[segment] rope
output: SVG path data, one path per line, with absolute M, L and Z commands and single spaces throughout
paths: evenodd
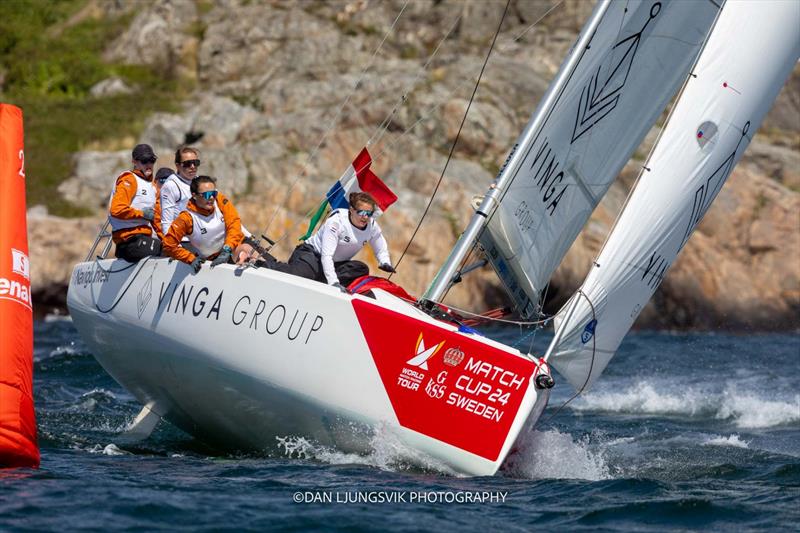
M 521 33 L 516 37 L 512 40 L 515 42 L 519 41 L 526 33 L 536 25 L 543 19 L 552 11 L 557 7 L 563 3 L 563 0 L 559 0 L 557 3 L 552 6 L 541 16 L 534 22 L 530 25 Z
M 98 259 L 95 260 L 97 267 L 107 273 L 112 274 L 122 272 L 132 267 L 137 266 L 139 267 L 137 271 L 133 273 L 125 288 L 117 297 L 113 304 L 108 309 L 101 309 L 95 299 L 94 303 L 96 310 L 104 314 L 111 312 L 119 304 L 129 288 L 130 288 L 135 280 L 141 272 L 143 267 L 153 256 L 147 256 L 137 262 L 116 271 L 108 270 L 104 269 L 100 264 Z M 92 284 L 92 295 L 94 300 L 94 287 Z
M 380 141 L 388 127 L 392 119 L 399 109 L 406 101 L 410 92 L 416 85 L 423 73 L 425 73 L 441 47 L 456 27 L 461 18 L 460 14 L 455 20 L 448 31 L 440 41 L 425 63 L 420 71 L 408 86 L 385 119 L 381 123 L 367 142 L 367 145 L 376 144 Z
M 487 65 L 508 10 L 511 0 L 507 0 L 502 17 L 501 18 L 475 85 L 455 138 L 451 146 L 447 159 L 428 203 L 412 235 L 395 265 L 395 269 L 401 263 L 410 246 L 419 230 L 431 206 L 440 186 L 448 166 L 453 154 L 470 109 L 481 81 L 484 72 Z
M 548 423 L 560 413 L 562 409 L 581 394 L 585 389 L 592 375 L 596 352 L 596 335 L 593 333 L 592 340 L 592 356 L 588 373 L 586 379 L 583 384 L 577 392 L 560 406 L 558 407 L 556 411 L 552 414 L 542 423 L 544 424 Z M 592 319 L 595 320 L 596 316 L 594 305 L 585 293 L 579 289 L 576 293 L 576 295 L 581 295 L 587 300 L 592 312 Z
M 485 317 L 484 315 L 467 311 L 447 304 L 447 308 L 455 311 L 460 314 L 478 318 L 484 318 L 488 321 L 493 321 L 520 326 L 546 325 L 554 317 L 547 317 L 541 320 L 533 321 L 517 321 L 505 319 Z
M 285 195 L 284 201 L 276 205 L 264 231 L 264 235 L 268 232 L 281 206 L 287 204 L 291 194 L 301 178 L 306 175 L 309 164 L 316 157 L 317 153 L 327 138 L 330 132 L 338 122 L 343 110 L 349 102 L 352 96 L 359 87 L 367 71 L 372 65 L 378 53 L 390 35 L 408 4 L 410 0 L 406 0 L 394 21 L 371 57 L 369 63 L 363 69 L 359 78 L 337 111 L 335 115 L 324 132 L 322 137 L 309 156 L 299 174 L 294 180 L 287 191 Z

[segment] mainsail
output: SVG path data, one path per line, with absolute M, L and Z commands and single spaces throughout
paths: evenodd
M 566 320 L 561 341 L 556 347 L 550 362 L 577 389 L 588 387 L 605 368 L 627 332 L 702 218 L 758 128 L 800 55 L 800 2 L 749 0 L 726 3 L 694 70 L 694 75 L 683 91 L 634 191 L 601 253 L 580 289 L 558 314 L 556 325 Z
M 535 114 L 521 135 L 497 181 L 503 197 L 480 238 L 481 245 L 523 316 L 529 317 L 538 312 L 540 293 L 597 205 L 667 103 L 684 81 L 718 13 L 718 6 L 712 1 L 643 1 L 600 3 L 595 10 L 605 10 L 586 47 L 574 51 L 581 56 L 576 64 L 564 63 L 557 79 L 570 67 L 565 84 L 557 89 L 554 103 L 540 124 Z

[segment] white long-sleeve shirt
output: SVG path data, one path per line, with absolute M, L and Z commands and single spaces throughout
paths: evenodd
M 380 264 L 391 264 L 388 247 L 380 227 L 374 219 L 370 218 L 365 229 L 359 229 L 349 221 L 349 209 L 336 209 L 328 218 L 314 235 L 307 242 L 320 254 L 323 269 L 328 285 L 339 282 L 334 267 L 334 262 L 350 260 L 369 242 Z
M 161 211 L 161 224 L 163 234 L 167 234 L 172 223 L 182 211 L 186 209 L 186 205 L 191 197 L 190 187 L 190 183 L 173 172 L 166 180 L 162 186 L 160 191 Z

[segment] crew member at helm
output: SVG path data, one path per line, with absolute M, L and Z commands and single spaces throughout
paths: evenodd
M 117 177 L 109 203 L 109 213 L 108 218 L 112 228 L 112 238 L 116 246 L 115 256 L 134 263 L 145 257 L 159 255 L 161 251 L 161 241 L 154 237 L 160 233 L 160 228 L 156 219 L 156 189 L 153 183 L 153 167 L 157 158 L 151 147 L 146 144 L 139 144 L 132 151 L 133 170 L 123 172 Z
M 352 259 L 368 242 L 371 246 L 382 270 L 388 272 L 396 272 L 391 265 L 387 244 L 380 227 L 375 220 L 376 202 L 372 196 L 363 192 L 349 194 L 349 208 L 334 210 L 315 234 L 305 243 L 296 247 L 287 263 L 280 262 L 268 255 L 263 264 L 268 268 L 327 283 L 347 292 L 345 287 L 359 277 L 369 274 L 369 269 L 365 263 Z
M 201 174 L 192 180 L 190 186 L 191 197 L 185 208 L 172 223 L 164 239 L 164 249 L 167 255 L 191 265 L 195 272 L 199 271 L 203 262 L 210 258 L 212 267 L 229 262 L 232 258 L 233 251 L 243 239 L 239 214 L 230 200 L 216 190 L 216 179 Z M 184 237 L 188 237 L 189 242 L 197 253 L 181 246 L 181 242 Z

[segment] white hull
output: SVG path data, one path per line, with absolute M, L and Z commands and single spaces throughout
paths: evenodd
M 455 326 L 435 320 L 402 300 L 376 289 L 376 299 L 345 295 L 326 285 L 264 269 L 239 271 L 228 265 L 193 274 L 187 265 L 162 258 L 145 260 L 133 266 L 119 259 L 82 263 L 74 268 L 67 301 L 75 325 L 103 367 L 144 405 L 190 433 L 227 448 L 269 450 L 278 447 L 276 437 L 301 436 L 347 451 L 367 451 L 374 428 L 388 428 L 407 446 L 464 474 L 494 475 L 524 428 L 532 428 L 547 403 L 548 391 L 535 388 L 536 365 L 515 350 L 483 337 L 458 332 Z

